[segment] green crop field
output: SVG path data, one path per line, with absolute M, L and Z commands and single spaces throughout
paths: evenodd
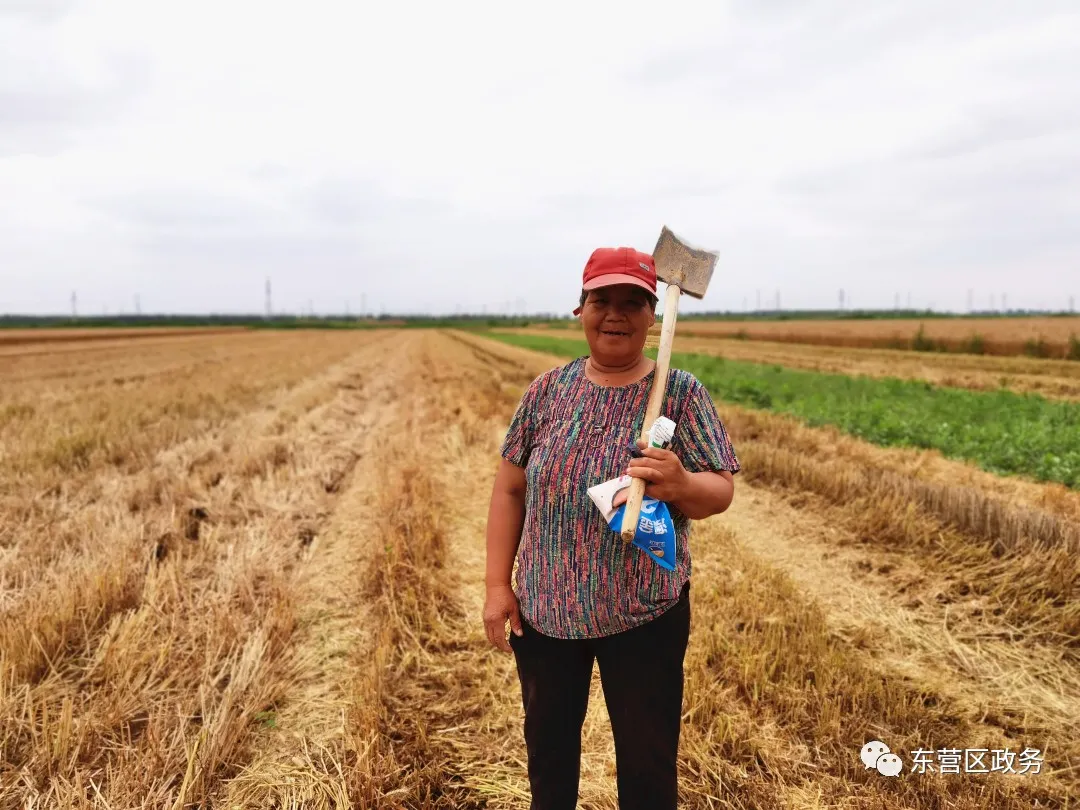
M 1036 395 L 1005 391 L 983 392 L 933 386 L 919 381 L 859 377 L 793 369 L 694 354 L 672 354 L 672 366 L 688 370 L 703 382 L 715 398 L 742 405 L 794 415 L 812 426 L 829 425 L 881 446 L 932 448 L 949 457 L 972 461 L 991 473 L 1024 475 L 1042 481 L 1056 481 L 1071 487 L 1080 486 L 1080 404 L 1048 400 Z M 589 353 L 585 340 L 494 333 L 488 336 L 522 347 L 570 357 Z M 656 349 L 645 351 L 655 360 Z

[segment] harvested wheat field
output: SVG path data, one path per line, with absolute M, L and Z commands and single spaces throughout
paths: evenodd
M 95 342 L 77 351 L 47 352 L 30 343 L 0 361 L 0 807 L 527 808 L 521 701 L 511 658 L 488 647 L 482 625 L 484 530 L 500 441 L 520 396 L 533 377 L 565 360 L 451 330 L 389 330 L 208 334 Z M 693 628 L 688 658 L 681 780 L 684 807 L 735 810 L 1065 808 L 1080 792 L 1080 495 L 1061 486 L 1001 478 L 926 451 L 881 449 L 831 430 L 806 428 L 787 417 L 727 405 L 713 392 L 743 463 L 732 510 L 694 525 Z M 1038 773 L 913 773 L 911 752 L 920 749 L 1039 749 Z M 583 740 L 581 808 L 615 808 L 614 751 L 597 682 Z M 897 779 L 863 768 L 858 750 L 872 738 L 886 741 L 908 765 Z
M 90 341 L 120 341 L 137 338 L 202 335 L 225 334 L 244 331 L 245 327 L 216 326 L 218 327 L 128 327 L 106 328 L 58 328 L 6 329 L 0 330 L 0 347 L 17 346 L 25 346 L 29 344 L 72 344 Z
M 1029 354 L 1036 356 L 1061 359 L 1071 356 L 1073 360 L 1080 359 L 1080 316 L 1055 317 L 954 318 L 837 320 L 733 321 L 685 320 L 678 329 L 683 336 L 722 337 L 859 348 L 896 348 L 943 349 L 948 351 L 1007 356 Z

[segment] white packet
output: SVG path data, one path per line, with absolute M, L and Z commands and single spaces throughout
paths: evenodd
M 624 475 L 593 486 L 587 490 L 589 496 L 609 524 L 619 507 L 612 506 L 612 501 L 617 493 L 631 484 L 633 477 L 628 475 Z

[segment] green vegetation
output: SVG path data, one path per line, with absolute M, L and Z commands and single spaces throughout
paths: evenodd
M 811 426 L 829 425 L 878 445 L 937 449 L 947 457 L 968 460 L 996 474 L 1022 474 L 1038 480 L 1060 482 L 1070 487 L 1080 487 L 1080 404 L 1005 391 L 982 392 L 933 386 L 921 381 L 860 377 L 799 370 L 693 354 L 674 354 L 671 365 L 692 372 L 719 399 L 750 407 L 792 414 Z M 585 340 L 491 333 L 490 337 L 527 348 L 570 357 L 589 353 Z M 656 349 L 645 351 L 655 359 Z
M 935 351 L 940 347 L 931 339 L 927 338 L 925 334 L 924 326 L 920 324 L 918 331 L 912 340 L 911 348 L 916 351 Z
M 1026 341 L 1024 349 L 1025 354 L 1032 357 L 1045 358 L 1050 356 L 1050 349 L 1046 342 L 1040 337 L 1037 339 L 1030 339 Z
M 985 341 L 982 335 L 976 333 L 964 343 L 961 347 L 962 352 L 970 354 L 980 355 L 985 354 Z

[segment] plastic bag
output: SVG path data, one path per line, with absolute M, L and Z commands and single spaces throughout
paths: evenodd
M 639 520 L 633 541 L 634 545 L 641 549 L 658 564 L 669 570 L 675 570 L 676 543 L 675 527 L 666 503 L 653 498 L 644 497 L 642 501 Z M 616 533 L 621 533 L 626 504 L 621 504 L 609 524 Z
M 640 517 L 633 544 L 642 550 L 658 564 L 669 570 L 675 570 L 676 542 L 675 527 L 666 503 L 653 498 L 645 497 L 642 502 Z M 617 533 L 621 533 L 625 504 L 613 508 L 612 502 L 617 492 L 629 486 L 633 478 L 627 474 L 594 486 L 587 492 L 611 528 Z
M 667 504 L 654 498 L 643 497 L 638 525 L 632 542 L 658 564 L 668 570 L 675 570 L 676 544 L 675 526 Z M 634 477 L 623 475 L 618 478 L 603 482 L 588 489 L 588 494 L 612 529 L 621 535 L 625 503 L 616 508 L 612 504 L 615 494 L 631 484 Z M 650 428 L 648 442 L 650 446 L 665 449 L 673 437 L 676 425 L 672 420 L 661 416 L 656 419 Z M 641 454 L 635 444 L 628 448 L 632 456 Z

